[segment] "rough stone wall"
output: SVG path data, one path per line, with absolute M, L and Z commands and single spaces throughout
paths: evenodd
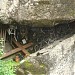
M 59 44 L 56 43 L 56 45 L 52 45 L 54 44 L 47 46 L 49 47 L 47 47 L 43 49 L 42 50 L 30 55 L 30 58 L 33 58 L 34 60 L 34 58 L 39 61 L 40 60 L 47 65 L 48 65 L 48 71 L 47 75 L 75 75 L 75 35 L 74 35 L 71 37 L 66 39 L 61 42 L 57 43 Z M 38 52 L 40 53 L 44 53 L 42 55 L 36 56 Z
M 43 19 L 52 20 L 56 21 L 54 20 L 70 20 L 75 19 L 75 0 L 0 0 L 0 18 L 4 20 L 7 20 L 8 17 L 8 19 L 11 18 L 18 20 L 16 21 L 25 20 L 38 20 Z
M 63 20 L 69 19 L 67 20 L 71 19 L 74 19 L 75 17 L 75 13 L 74 15 L 75 11 L 74 13 L 75 8 L 74 4 L 75 6 L 75 4 L 74 0 L 63 0 L 65 1 L 59 0 L 36 0 L 38 1 L 34 0 L 30 0 L 27 2 L 24 1 L 26 0 L 22 0 L 20 3 L 20 10 L 18 12 L 20 20 L 24 19 L 22 20 L 26 19 L 24 20 L 29 20 L 36 19 L 34 20 L 45 19 L 51 20 L 58 19 L 63 19 L 61 20 L 65 19 Z
M 75 17 L 74 14 L 74 9 L 75 11 L 74 6 L 74 0 L 50 0 L 49 3 L 50 4 L 44 4 L 46 3 L 42 4 L 44 3 L 39 4 L 36 8 L 35 6 L 35 13 L 37 14 L 37 18 L 48 19 L 59 19 L 57 18 L 64 19 L 73 19 Z
M 74 74 L 74 70 L 73 65 L 74 67 L 74 60 L 73 55 L 75 48 L 74 50 L 74 46 L 75 36 L 72 36 L 72 37 L 65 40 L 60 43 L 53 48 L 52 49 L 51 48 L 49 52 L 51 60 L 54 58 L 56 58 L 55 68 L 54 69 L 50 71 L 50 75 L 73 75 Z

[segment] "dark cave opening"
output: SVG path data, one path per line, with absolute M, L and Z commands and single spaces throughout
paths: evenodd
M 56 41 L 66 37 L 66 36 L 69 37 L 75 33 L 75 24 L 74 26 L 75 22 L 75 21 L 68 23 L 64 23 L 56 25 L 52 27 L 34 27 L 26 25 L 18 25 L 18 23 L 14 24 L 16 25 L 11 25 L 7 24 L 9 25 L 3 25 L 3 24 L 0 26 L 1 30 L 0 28 L 0 33 L 3 35 L 1 32 L 4 32 L 2 31 L 6 30 L 6 37 L 5 42 L 7 42 L 8 41 L 13 48 L 17 48 L 18 46 L 15 45 L 12 40 L 14 39 L 20 43 L 22 45 L 24 45 L 30 42 L 34 43 L 33 44 L 33 46 L 28 49 L 29 54 L 30 53 L 33 53 L 44 48 L 50 44 Z

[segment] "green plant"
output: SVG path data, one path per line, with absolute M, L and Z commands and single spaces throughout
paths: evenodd
M 4 51 L 3 52 L 4 44 L 4 39 L 2 38 L 0 38 L 0 57 L 3 55 Z
M 16 68 L 16 66 L 19 64 L 14 61 L 12 60 L 3 61 L 5 60 L 0 60 L 0 75 L 17 75 L 15 74 Z

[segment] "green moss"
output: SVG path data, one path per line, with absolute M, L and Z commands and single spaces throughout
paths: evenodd
M 29 68 L 33 66 L 32 65 L 28 60 L 25 62 L 25 68 Z
M 43 68 L 46 66 L 44 64 L 40 64 L 40 67 Z
M 24 71 L 25 75 L 28 75 L 30 73 L 33 75 L 45 75 L 46 73 L 46 69 L 45 71 L 46 66 L 43 64 L 42 63 L 40 64 L 39 65 L 37 68 L 36 63 L 33 63 L 28 60 L 27 60 L 21 65 L 25 68 Z

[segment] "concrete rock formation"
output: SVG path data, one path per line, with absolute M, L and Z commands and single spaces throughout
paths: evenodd
M 75 19 L 75 0 L 0 0 L 0 17 L 5 23 L 6 21 L 6 23 L 11 21 L 11 18 L 19 22 L 19 21 L 28 20 L 26 21 L 31 22 L 35 25 L 39 25 L 41 22 L 42 26 L 43 24 L 45 25 L 49 25 L 47 24 L 51 25 L 58 24 L 56 23 L 63 22 L 65 19 L 65 21 L 67 20 L 71 20 Z
M 47 69 L 48 72 L 47 75 L 75 75 L 75 35 L 71 36 L 71 37 L 66 39 L 59 43 L 57 44 L 56 42 L 56 45 L 52 45 L 54 44 L 47 46 L 49 47 L 47 47 L 43 49 L 42 50 L 30 55 L 30 59 L 33 58 L 34 60 L 34 58 L 39 61 L 39 60 L 43 62 L 42 63 L 46 64 L 48 67 L 47 66 L 48 71 Z M 42 55 L 36 56 L 38 52 Z M 41 54 L 42 53 L 44 54 Z

